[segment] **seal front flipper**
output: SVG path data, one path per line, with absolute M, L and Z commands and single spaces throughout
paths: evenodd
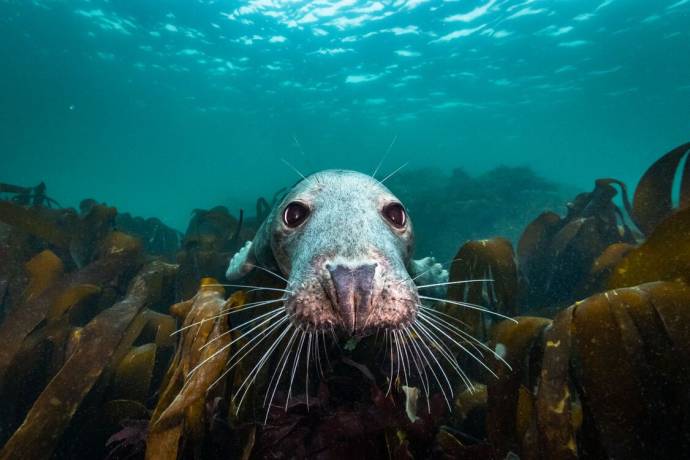
M 252 249 L 252 241 L 247 241 L 241 249 L 231 258 L 225 275 L 228 280 L 235 280 L 241 278 L 250 272 L 256 264 L 254 253 Z
M 261 224 L 252 241 L 247 241 L 244 245 L 230 260 L 226 273 L 227 280 L 236 280 L 249 274 L 254 268 L 258 267 L 270 270 L 278 270 L 272 251 L 270 243 L 270 222 L 275 218 L 276 212 L 274 208 L 265 221 Z
M 431 286 L 427 288 L 419 288 L 424 294 L 439 298 L 444 298 L 446 294 L 446 287 L 449 277 L 448 271 L 442 268 L 441 264 L 437 263 L 433 257 L 427 257 L 420 259 L 410 260 L 409 273 L 414 282 L 418 286 L 423 286 L 436 284 L 438 286 Z

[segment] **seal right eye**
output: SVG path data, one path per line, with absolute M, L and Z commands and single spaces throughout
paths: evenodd
M 310 213 L 309 209 L 301 203 L 297 202 L 293 202 L 288 204 L 283 214 L 283 221 L 286 226 L 290 228 L 294 228 L 302 224 L 306 220 Z

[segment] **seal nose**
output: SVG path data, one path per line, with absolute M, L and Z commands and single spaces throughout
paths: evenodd
M 350 267 L 343 265 L 334 265 L 327 264 L 325 268 L 329 271 L 335 290 L 336 300 L 336 307 L 339 311 L 345 326 L 351 334 L 363 328 L 370 311 L 371 297 L 374 285 L 374 277 L 377 263 L 365 264 L 355 267 Z

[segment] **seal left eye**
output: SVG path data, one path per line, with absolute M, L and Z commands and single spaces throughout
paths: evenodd
M 394 227 L 398 228 L 402 228 L 405 226 L 407 218 L 405 210 L 400 203 L 391 203 L 383 208 L 382 212 L 384 216 Z
M 310 211 L 306 206 L 301 203 L 297 202 L 291 202 L 285 209 L 283 216 L 283 220 L 286 226 L 291 228 L 295 228 L 301 224 L 306 220 L 309 215 Z

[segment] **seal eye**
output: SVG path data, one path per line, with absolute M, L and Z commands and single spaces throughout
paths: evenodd
M 392 203 L 385 206 L 382 212 L 385 218 L 395 227 L 400 229 L 404 227 L 406 223 L 407 218 L 405 210 L 400 203 Z
M 285 209 L 283 215 L 283 220 L 286 226 L 290 228 L 294 228 L 300 225 L 306 220 L 310 213 L 309 209 L 301 203 L 297 202 L 291 202 Z

